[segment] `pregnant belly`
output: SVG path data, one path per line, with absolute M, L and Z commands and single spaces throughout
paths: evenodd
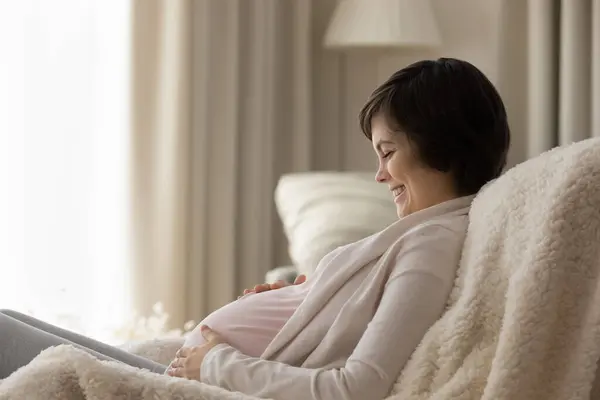
M 259 357 L 288 320 L 304 298 L 304 292 L 293 286 L 261 293 L 247 295 L 218 309 L 205 318 L 188 336 L 183 347 L 192 347 L 206 343 L 200 331 L 201 325 L 206 325 L 222 336 L 226 342 L 246 355 L 253 357 Z

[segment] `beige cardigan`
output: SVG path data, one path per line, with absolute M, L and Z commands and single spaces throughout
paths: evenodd
M 448 201 L 402 218 L 384 230 L 358 242 L 339 248 L 323 258 L 309 284 L 310 289 L 305 300 L 259 358 L 248 357 L 226 344 L 218 345 L 207 354 L 201 368 L 201 382 L 265 398 L 293 400 L 323 399 L 370 400 L 384 399 L 402 369 L 428 329 L 442 314 L 454 282 L 468 223 L 468 212 L 473 196 Z

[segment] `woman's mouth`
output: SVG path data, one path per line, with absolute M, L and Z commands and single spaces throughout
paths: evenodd
M 394 197 L 394 202 L 396 203 L 400 203 L 403 199 L 406 189 L 405 185 L 400 185 L 392 190 L 392 193 Z

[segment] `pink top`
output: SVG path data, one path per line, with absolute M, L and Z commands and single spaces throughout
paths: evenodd
M 206 343 L 200 331 L 201 325 L 206 325 L 217 332 L 231 345 L 246 355 L 253 357 L 259 357 L 288 320 L 304 299 L 310 287 L 309 283 L 303 283 L 261 293 L 251 293 L 218 309 L 206 317 L 188 336 L 183 347 L 192 347 Z

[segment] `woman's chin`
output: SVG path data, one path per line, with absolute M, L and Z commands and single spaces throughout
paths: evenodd
M 409 214 L 406 209 L 405 205 L 403 203 L 401 204 L 397 204 L 396 206 L 398 218 L 402 218 L 408 215 Z
M 394 198 L 394 203 L 396 204 L 397 214 L 399 218 L 402 218 L 410 214 L 408 205 L 409 203 L 409 198 L 407 189 L 405 189 L 405 190 Z

